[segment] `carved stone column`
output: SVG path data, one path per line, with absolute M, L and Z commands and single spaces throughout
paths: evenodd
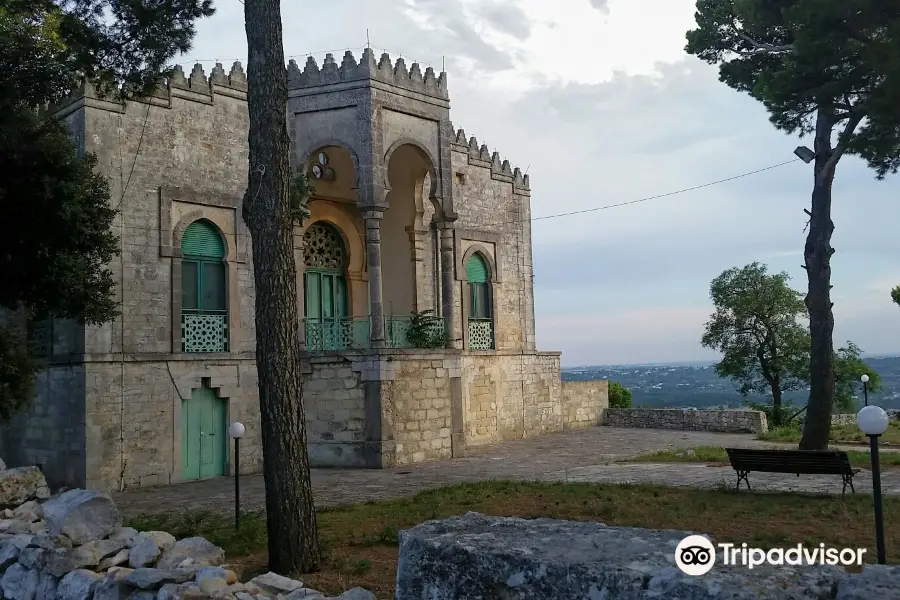
M 410 255 L 414 274 L 415 300 L 413 310 L 420 311 L 429 308 L 429 299 L 434 297 L 428 295 L 426 292 L 429 281 L 426 275 L 425 266 L 425 247 L 428 230 L 421 225 L 421 218 L 417 218 L 415 225 L 406 227 L 406 231 L 409 236 L 410 244 Z
M 444 319 L 444 324 L 448 348 L 458 348 L 458 342 L 454 329 L 456 322 L 456 317 L 454 313 L 454 286 L 455 282 L 454 271 L 455 259 L 454 261 L 453 222 L 442 222 L 440 226 L 440 242 L 442 277 L 442 308 Z
M 385 346 L 384 316 L 383 305 L 381 257 L 381 243 L 380 224 L 383 217 L 383 210 L 371 209 L 363 212 L 366 231 L 370 319 L 370 341 L 373 348 L 381 348 Z

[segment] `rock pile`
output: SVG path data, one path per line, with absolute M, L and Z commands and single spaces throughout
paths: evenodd
M 227 566 L 223 550 L 202 537 L 192 537 L 178 540 L 169 533 L 158 531 L 139 532 L 131 527 L 123 527 L 119 511 L 109 496 L 100 492 L 78 489 L 65 492 L 42 503 L 38 501 L 49 496 L 44 478 L 38 469 L 30 467 L 0 471 L 0 502 L 13 507 L 0 511 L 0 588 L 4 600 L 311 600 L 330 600 L 320 592 L 304 587 L 303 583 L 270 572 L 242 584 Z M 361 588 L 355 588 L 331 600 L 375 600 L 375 595 Z

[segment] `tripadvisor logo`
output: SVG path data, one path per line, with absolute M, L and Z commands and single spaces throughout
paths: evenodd
M 782 566 L 821 565 L 862 566 L 866 548 L 832 548 L 820 543 L 818 547 L 805 547 L 801 544 L 787 548 L 774 548 L 767 550 L 749 547 L 745 542 L 738 546 L 732 543 L 720 543 L 715 545 L 706 537 L 699 535 L 690 535 L 680 541 L 675 550 L 675 562 L 679 569 L 687 575 L 698 576 L 708 573 L 716 563 L 716 546 L 721 550 L 722 566 L 741 566 L 751 569 L 763 565 Z
M 676 548 L 675 557 L 676 564 L 681 571 L 688 575 L 697 576 L 705 574 L 711 570 L 715 562 L 715 548 L 711 541 L 705 537 L 698 535 L 690 535 L 683 539 Z

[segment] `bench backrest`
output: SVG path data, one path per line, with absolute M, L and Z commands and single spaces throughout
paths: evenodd
M 793 473 L 808 474 L 852 474 L 852 468 L 847 453 L 843 451 L 829 450 L 823 451 L 764 449 L 745 449 L 725 448 L 732 466 L 737 470 L 764 472 Z

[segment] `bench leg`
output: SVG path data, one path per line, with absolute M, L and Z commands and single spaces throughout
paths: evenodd
M 855 494 L 855 490 L 853 484 L 852 475 L 848 476 L 849 475 L 842 475 L 843 482 L 842 491 L 842 496 L 845 495 L 846 488 L 849 484 L 852 494 Z
M 751 490 L 748 478 L 749 471 L 737 471 L 738 478 L 736 485 L 736 491 L 739 490 L 742 479 L 746 484 L 748 490 Z

